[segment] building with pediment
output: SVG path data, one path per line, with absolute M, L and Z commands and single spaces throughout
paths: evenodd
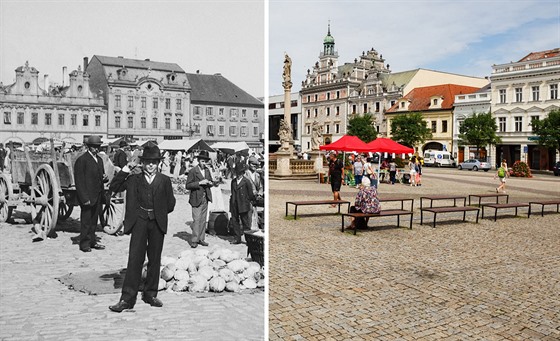
M 66 76 L 66 67 L 63 68 L 63 85 L 50 85 L 48 79 L 48 75 L 44 75 L 42 88 L 38 70 L 27 63 L 15 69 L 16 78 L 14 83 L 6 86 L 0 83 L 0 110 L 2 117 L 0 124 L 0 142 L 5 143 L 11 140 L 20 143 L 33 144 L 37 145 L 50 139 L 69 144 L 82 144 L 84 137 L 94 134 L 101 135 L 106 138 L 107 114 L 103 98 L 90 88 L 89 82 L 90 76 L 79 67 Z
M 559 85 L 560 81 L 560 47 L 552 50 L 533 52 L 522 58 L 518 62 L 514 62 L 492 66 L 493 70 L 490 78 L 491 82 L 492 112 L 497 121 L 498 129 L 497 135 L 501 137 L 502 143 L 496 146 L 496 154 L 499 159 L 506 159 L 510 166 L 517 160 L 525 161 L 531 169 L 544 169 L 551 170 L 554 161 L 560 159 L 557 151 L 540 147 L 537 142 L 537 137 L 533 135 L 531 121 L 545 119 L 549 112 L 560 109 Z
M 87 72 L 90 76 L 90 86 L 93 91 L 102 93 L 107 109 L 108 116 L 107 125 L 107 134 L 109 138 L 124 137 L 130 141 L 140 141 L 154 140 L 160 142 L 165 139 L 181 139 L 194 135 L 195 127 L 189 124 L 190 99 L 191 89 L 187 76 L 183 69 L 175 63 L 155 62 L 148 59 L 142 60 L 94 55 L 89 62 L 84 57 L 84 64 L 87 64 Z

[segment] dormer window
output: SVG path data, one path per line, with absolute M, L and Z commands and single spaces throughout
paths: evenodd
M 433 101 L 433 105 L 436 106 L 438 105 L 438 99 L 434 99 Z

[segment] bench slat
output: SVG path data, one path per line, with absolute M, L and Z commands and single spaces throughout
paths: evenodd
M 342 218 L 342 222 L 341 231 L 344 232 L 344 217 L 363 218 L 372 218 L 379 217 L 396 216 L 398 217 L 397 222 L 398 227 L 400 227 L 400 215 L 410 215 L 410 222 L 409 229 L 412 229 L 413 212 L 405 210 L 394 209 L 392 210 L 383 210 L 376 214 L 370 213 L 353 212 L 351 213 L 341 213 Z M 358 228 L 354 228 L 354 234 L 355 236 Z

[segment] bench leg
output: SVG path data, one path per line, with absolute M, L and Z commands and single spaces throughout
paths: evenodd
M 463 211 L 464 215 L 463 213 L 463 220 L 465 223 L 466 219 L 466 211 Z
M 400 215 L 397 215 L 397 224 L 399 228 L 400 226 Z
M 518 207 L 515 207 L 515 216 L 519 215 L 518 214 Z
M 477 225 L 478 224 L 479 216 L 480 211 L 478 210 L 477 209 L 476 220 Z
M 338 214 L 340 214 L 340 211 L 341 203 L 338 203 Z
M 528 213 L 528 217 L 530 217 L 531 213 L 531 204 L 529 203 Z
M 423 212 L 421 209 L 421 223 L 419 224 L 423 225 Z
M 433 227 L 434 229 L 436 225 L 436 221 L 437 213 L 434 213 L 434 216 Z
M 341 217 L 342 223 L 341 228 L 341 232 L 344 232 L 344 220 L 345 216 L 343 214 Z
M 297 211 L 298 205 L 295 205 L 294 216 L 294 220 L 297 220 Z
M 495 217 L 494 221 L 496 222 L 497 220 L 497 214 L 498 208 L 495 208 Z
M 409 229 L 412 229 L 413 213 L 410 213 L 410 222 Z
M 483 220 L 484 216 L 484 210 L 485 206 L 481 206 L 482 208 L 482 217 L 481 217 Z
M 286 203 L 286 211 L 285 215 L 287 218 L 288 214 L 288 203 Z

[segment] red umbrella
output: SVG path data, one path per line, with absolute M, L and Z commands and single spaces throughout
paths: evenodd
M 369 148 L 368 151 L 373 152 L 387 153 L 404 154 L 414 153 L 414 149 L 400 144 L 388 138 L 378 138 L 366 144 Z
M 319 146 L 320 150 L 327 150 L 346 151 L 353 152 L 351 151 L 360 152 L 366 152 L 371 150 L 362 140 L 355 136 L 345 135 L 338 140 L 330 144 Z

